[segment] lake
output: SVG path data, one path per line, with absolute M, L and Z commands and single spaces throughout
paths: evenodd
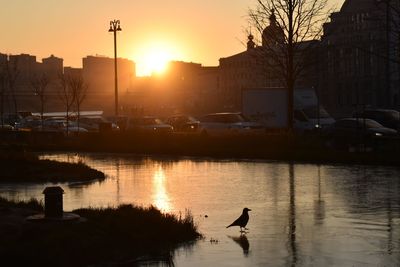
M 205 238 L 191 245 L 177 249 L 174 253 L 174 264 L 178 266 L 400 266 L 400 168 L 372 166 L 286 163 L 287 162 L 243 160 L 217 160 L 209 158 L 188 158 L 150 157 L 124 154 L 54 153 L 41 155 L 42 158 L 73 162 L 81 161 L 105 173 L 108 178 L 101 182 L 60 184 L 64 190 L 64 210 L 68 211 L 82 207 L 115 206 L 122 203 L 129 203 L 145 206 L 153 205 L 165 212 L 180 214 L 190 211 Z M 0 184 L 0 195 L 12 199 L 43 198 L 42 191 L 48 184 Z M 225 228 L 240 215 L 245 206 L 251 209 L 247 233 L 241 234 L 238 227 Z

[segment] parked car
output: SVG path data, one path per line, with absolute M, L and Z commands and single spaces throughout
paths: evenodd
M 41 130 L 41 119 L 35 116 L 26 116 L 28 117 L 24 117 L 20 122 L 15 123 L 15 129 L 21 131 L 37 131 Z
M 79 126 L 84 128 L 88 130 L 89 131 L 95 131 L 95 132 L 99 131 L 102 126 L 103 128 L 103 125 L 109 124 L 110 130 L 114 131 L 118 131 L 119 130 L 119 126 L 116 124 L 109 121 L 103 117 L 101 116 L 97 116 L 95 117 L 81 117 L 79 120 Z
M 78 127 L 76 122 L 74 121 L 68 121 L 64 118 L 60 118 L 57 117 L 53 118 L 48 118 L 43 121 L 43 131 L 68 132 L 88 132 L 88 130 L 82 127 Z
M 129 118 L 127 124 L 127 130 L 131 130 L 140 132 L 157 133 L 170 133 L 173 131 L 173 127 L 170 125 L 165 123 L 161 120 L 155 117 L 151 116 L 145 116 L 141 117 Z
M 361 112 L 357 112 L 353 114 L 353 117 L 358 118 L 365 118 L 374 120 L 386 127 L 398 130 L 400 125 L 400 119 L 399 112 L 395 110 L 387 109 L 367 109 Z
M 2 125 L 0 122 L 0 131 L 13 131 L 14 129 L 14 127 L 12 125 L 4 123 Z
M 315 130 L 328 127 L 334 123 L 335 119 L 331 117 L 331 115 L 326 111 L 324 107 L 320 106 L 319 107 L 315 106 L 308 107 L 304 107 L 301 109 L 294 109 L 294 129 L 296 132 L 303 133 L 309 131 Z
M 206 115 L 200 118 L 199 131 L 201 135 L 207 136 L 208 135 L 212 136 L 231 135 L 235 135 L 258 134 L 265 133 L 265 129 L 263 125 L 257 122 L 251 121 L 247 118 L 241 113 L 214 113 Z
M 130 119 L 127 116 L 123 115 L 119 115 L 117 116 L 109 116 L 105 118 L 107 121 L 111 122 L 118 127 L 118 129 L 122 131 L 127 130 L 128 119 Z M 114 127 L 113 125 L 112 127 Z
M 199 127 L 200 121 L 191 116 L 183 115 L 175 115 L 166 119 L 166 123 L 167 123 L 172 126 L 175 132 L 193 133 L 197 132 Z
M 326 129 L 326 133 L 331 136 L 352 138 L 357 137 L 372 137 L 393 136 L 397 136 L 397 131 L 393 129 L 385 127 L 379 123 L 375 121 L 370 119 L 350 118 L 345 118 L 336 121 L 336 122 Z
M 3 114 L 3 124 L 7 124 L 13 127 L 22 120 L 22 116 L 17 113 L 18 114 L 12 113 L 7 113 Z

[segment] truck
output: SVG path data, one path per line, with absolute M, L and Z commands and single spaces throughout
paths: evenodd
M 288 94 L 286 88 L 278 87 L 274 88 L 266 87 L 261 88 L 247 88 L 242 90 L 242 112 L 244 115 L 252 120 L 260 122 L 268 129 L 288 129 Z M 319 102 L 316 94 L 314 88 L 295 88 L 293 100 L 294 108 L 294 130 L 298 132 L 304 132 L 318 128 L 325 127 L 335 122 L 335 121 Z

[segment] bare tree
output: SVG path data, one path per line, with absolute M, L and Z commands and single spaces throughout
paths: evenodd
M 32 77 L 30 82 L 36 96 L 38 96 L 40 101 L 40 107 L 41 125 L 42 130 L 43 128 L 43 119 L 44 107 L 47 99 L 46 98 L 46 90 L 49 83 L 49 80 L 46 74 L 42 74 L 40 77 L 34 76 Z
M 69 133 L 69 118 L 71 110 L 72 107 L 75 101 L 75 95 L 73 90 L 70 85 L 70 77 L 62 73 L 60 75 L 59 73 L 60 86 L 60 90 L 59 95 L 64 105 L 66 112 L 66 121 L 67 123 L 66 128 L 67 136 Z
M 294 119 L 293 97 L 294 89 L 299 78 L 303 74 L 310 63 L 309 57 L 311 48 L 315 47 L 315 40 L 319 38 L 322 32 L 322 23 L 328 20 L 329 11 L 327 7 L 327 0 L 257 0 L 256 8 L 250 9 L 249 14 L 250 21 L 262 35 L 262 39 L 263 53 L 264 60 L 273 76 L 276 76 L 287 89 L 288 95 L 288 127 L 290 132 L 292 132 Z M 267 30 L 266 25 L 269 25 Z
M 69 78 L 68 83 L 72 91 L 74 98 L 75 105 L 77 113 L 78 130 L 79 132 L 80 113 L 81 109 L 81 105 L 86 97 L 86 94 L 88 86 L 84 81 L 84 80 L 82 76 L 73 76 Z

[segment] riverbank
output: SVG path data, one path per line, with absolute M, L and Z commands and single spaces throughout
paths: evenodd
M 50 183 L 66 182 L 100 180 L 105 180 L 105 174 L 82 163 L 70 163 L 47 160 L 41 160 L 33 154 L 28 152 L 8 149 L 6 150 L 0 150 L 0 167 L 1 171 L 0 182 L 28 182 L 41 183 L 52 182 Z
M 144 155 L 150 155 L 176 157 L 197 157 L 221 159 L 257 159 L 311 163 L 354 164 L 379 165 L 400 166 L 400 158 L 396 155 L 400 154 L 400 140 L 394 139 L 377 139 L 365 144 L 360 144 L 353 140 L 335 140 L 335 143 L 331 143 L 323 137 L 316 135 L 290 137 L 282 135 L 240 136 L 212 137 L 204 138 L 198 136 L 184 135 L 147 135 L 124 133 L 95 134 L 91 136 L 83 135 L 71 142 L 55 146 L 31 146 L 30 148 L 36 151 L 55 151 L 86 152 L 115 153 L 130 153 Z
M 129 131 L 119 132 L 83 133 L 79 135 L 64 137 L 58 133 L 34 132 L 18 132 L 4 133 L 3 145 L 10 147 L 20 147 L 24 149 L 38 152 L 45 151 L 99 152 L 104 153 L 126 153 L 150 155 L 166 155 L 176 157 L 188 156 L 216 158 L 243 159 L 261 159 L 300 162 L 320 163 L 363 164 L 400 166 L 400 158 L 396 155 L 400 154 L 400 141 L 399 137 L 389 138 L 378 137 L 369 139 L 351 138 L 332 138 L 315 133 L 306 135 L 289 135 L 274 133 L 251 136 L 222 136 L 218 137 L 183 134 L 145 134 Z
M 181 217 L 162 213 L 154 207 L 143 208 L 130 205 L 122 205 L 118 207 L 98 209 L 90 208 L 74 210 L 73 212 L 86 219 L 82 221 L 70 223 L 50 222 L 42 223 L 26 221 L 26 217 L 43 211 L 42 205 L 34 200 L 27 202 L 11 202 L 0 198 L 0 256 L 2 264 L 9 266 L 84 266 L 100 264 L 109 266 L 120 265 L 134 266 L 144 257 L 148 257 L 170 261 L 173 249 L 181 244 L 196 240 L 201 237 L 189 211 Z

